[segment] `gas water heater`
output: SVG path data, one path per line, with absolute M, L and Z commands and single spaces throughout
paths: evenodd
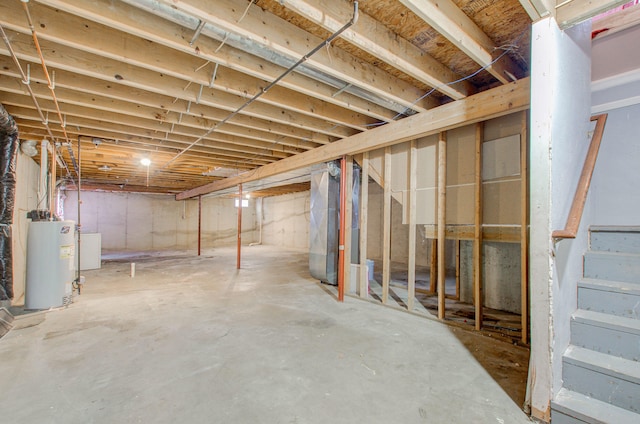
M 75 272 L 75 221 L 32 221 L 29 226 L 28 233 L 26 285 L 25 298 L 25 309 L 47 309 L 53 307 L 59 307 L 70 301 Z

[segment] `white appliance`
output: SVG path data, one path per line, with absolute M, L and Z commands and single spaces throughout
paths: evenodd
M 25 309 L 47 309 L 53 307 L 59 307 L 65 305 L 65 298 L 70 301 L 72 292 L 72 284 L 75 278 L 75 221 L 32 221 L 29 226 L 27 250 L 27 264 L 25 302 Z

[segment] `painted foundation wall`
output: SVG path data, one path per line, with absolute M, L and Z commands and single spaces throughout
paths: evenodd
M 564 228 L 589 143 L 591 44 L 590 21 L 565 31 L 560 31 L 554 19 L 547 18 L 533 24 L 531 89 L 530 198 L 530 277 L 531 345 L 530 374 L 532 415 L 541 420 L 550 421 L 550 401 L 562 386 L 562 356 L 570 340 L 570 316 L 576 308 L 576 286 L 582 272 L 582 256 L 587 246 L 584 220 L 576 240 L 564 240 L 554 245 L 551 235 L 553 230 Z M 588 208 L 584 215 L 588 222 L 589 213 Z
M 640 192 L 638 188 L 640 184 L 640 123 L 640 54 L 629 54 L 629 46 L 635 45 L 640 35 L 640 25 L 606 37 L 594 40 L 592 55 L 593 82 L 592 87 L 592 108 L 596 108 L 598 113 L 608 113 L 608 118 L 593 176 L 589 201 L 592 208 L 591 225 L 640 225 Z
M 140 250 L 197 249 L 198 211 L 198 200 L 176 201 L 173 196 L 131 193 L 87 192 L 82 191 L 81 196 L 82 206 L 81 215 L 82 233 L 102 233 L 102 250 L 116 250 L 133 251 Z M 234 205 L 234 198 L 202 198 L 202 249 L 235 244 L 237 232 L 237 209 Z M 242 230 L 242 241 L 245 245 L 255 241 L 256 231 L 256 221 L 254 200 L 250 199 L 248 207 L 243 209 Z M 77 191 L 67 191 L 64 202 L 65 218 L 77 221 Z
M 268 245 L 275 245 L 286 248 L 304 251 L 308 251 L 309 247 L 310 205 L 310 191 L 306 191 L 298 193 L 263 198 L 263 212 L 262 243 Z
M 31 210 L 36 209 L 38 205 L 37 196 L 40 168 L 38 164 L 32 159 L 19 151 L 17 158 L 17 172 L 16 193 L 12 226 L 13 274 L 14 298 L 11 304 L 18 305 L 24 305 L 24 300 L 26 273 L 27 241 L 28 228 L 30 220 L 26 216 L 27 212 Z

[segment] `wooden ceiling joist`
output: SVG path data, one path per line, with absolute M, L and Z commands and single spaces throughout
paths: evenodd
M 462 78 L 430 56 L 419 50 L 416 46 L 401 38 L 394 36 L 392 32 L 381 24 L 365 14 L 361 14 L 356 25 L 344 31 L 343 38 L 361 49 L 395 67 L 414 78 L 454 99 L 460 99 L 475 92 L 475 87 L 468 83 L 461 82 L 449 85 L 449 84 Z M 326 0 L 322 2 L 322 10 L 317 3 L 306 0 L 279 0 L 282 5 L 331 32 L 337 31 L 348 21 L 353 11 L 349 4 L 341 0 Z
M 498 49 L 493 41 L 451 0 L 401 0 L 404 5 L 450 41 L 490 73 L 499 81 L 504 84 L 511 82 L 521 76 L 522 72 L 519 68 L 503 51 Z
M 282 67 L 255 56 L 248 56 L 243 52 L 202 34 L 193 46 L 188 43 L 192 31 L 183 26 L 143 11 L 133 6 L 120 2 L 115 3 L 108 0 L 37 0 L 39 2 L 127 33 L 200 58 L 204 63 L 211 62 L 209 69 L 215 69 L 215 63 L 265 81 L 273 81 L 284 71 Z M 376 105 L 344 91 L 336 97 L 337 88 L 328 87 L 298 73 L 288 76 L 280 85 L 291 90 L 344 108 L 348 108 L 358 113 L 382 120 L 390 119 L 395 113 L 384 107 Z
M 272 49 L 275 53 L 297 60 L 305 55 L 313 48 L 321 43 L 321 39 L 308 33 L 284 20 L 257 7 L 251 6 L 245 13 L 245 7 L 238 7 L 238 4 L 228 0 L 218 0 L 214 9 L 207 0 L 160 0 L 163 2 L 226 31 L 243 37 L 261 48 Z M 420 112 L 426 111 L 428 104 L 418 100 L 425 93 L 415 87 L 365 62 L 360 61 L 348 53 L 335 47 L 321 50 L 307 60 L 306 64 L 341 79 L 347 84 L 351 84 Z

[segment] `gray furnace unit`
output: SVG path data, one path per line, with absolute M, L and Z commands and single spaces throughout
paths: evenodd
M 310 243 L 309 266 L 312 277 L 329 284 L 337 285 L 339 241 L 340 179 L 340 167 L 334 162 L 329 162 L 325 170 L 311 173 L 310 204 Z M 351 263 L 359 263 L 358 242 L 359 238 L 358 223 L 359 196 L 360 190 L 360 170 L 354 166 L 353 180 L 352 250 L 351 261 L 346 260 L 346 267 Z

